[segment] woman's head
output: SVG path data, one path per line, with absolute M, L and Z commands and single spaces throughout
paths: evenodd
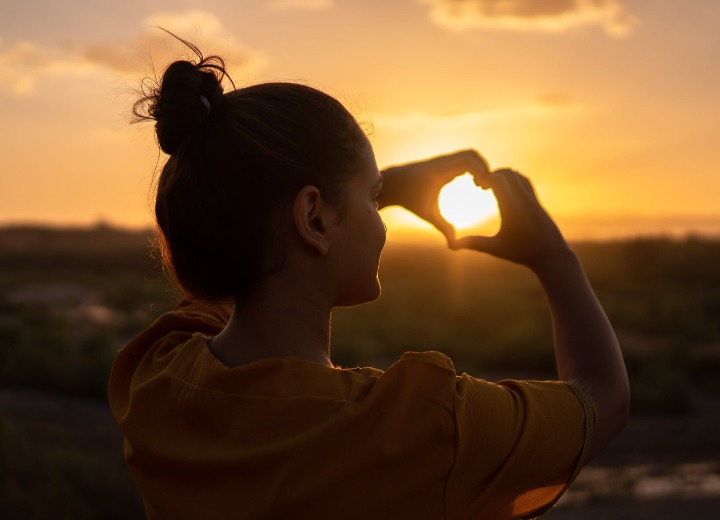
M 163 151 L 170 155 L 158 181 L 155 211 L 161 235 L 164 259 L 179 283 L 189 294 L 201 298 L 227 300 L 244 297 L 253 291 L 265 276 L 281 268 L 284 260 L 280 231 L 282 215 L 300 189 L 308 185 L 316 186 L 323 197 L 342 211 L 345 185 L 367 153 L 369 145 L 366 137 L 351 114 L 334 98 L 308 86 L 290 83 L 264 83 L 223 93 L 221 83 L 225 75 L 224 63 L 217 57 L 204 58 L 192 45 L 199 62 L 176 61 L 167 68 L 158 87 L 136 104 L 135 114 L 155 120 L 158 141 Z

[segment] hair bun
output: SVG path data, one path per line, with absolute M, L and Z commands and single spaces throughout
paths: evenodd
M 175 61 L 167 67 L 159 84 L 157 79 L 142 83 L 142 96 L 133 105 L 133 113 L 136 117 L 135 121 L 156 120 L 156 133 L 161 149 L 169 155 L 177 153 L 180 149 L 203 129 L 210 114 L 219 107 L 223 95 L 222 81 L 226 78 L 233 83 L 226 71 L 224 60 L 218 56 L 204 56 L 196 46 L 165 29 L 159 28 L 187 46 L 199 58 L 196 63 L 185 60 Z
M 212 72 L 202 70 L 201 66 L 196 65 L 188 61 L 176 61 L 167 68 L 163 76 L 160 88 L 150 112 L 151 116 L 156 120 L 156 132 L 161 149 L 168 154 L 175 154 L 188 139 L 197 133 L 202 127 L 213 107 L 219 102 L 222 91 L 217 77 Z

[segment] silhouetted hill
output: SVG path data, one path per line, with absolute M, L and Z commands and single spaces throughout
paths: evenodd
M 0 270 L 49 270 L 50 272 L 88 270 L 98 274 L 120 271 L 141 273 L 148 270 L 156 271 L 159 264 L 152 257 L 150 245 L 154 235 L 150 230 L 132 231 L 100 225 L 90 228 L 59 228 L 32 226 L 21 226 L 0 228 Z
M 113 251 L 145 247 L 152 234 L 152 230 L 128 230 L 114 227 L 103 224 L 99 224 L 92 227 L 75 227 L 17 226 L 10 226 L 0 227 L 0 250 L 4 252 L 21 251 L 39 251 L 43 250 L 58 251 Z

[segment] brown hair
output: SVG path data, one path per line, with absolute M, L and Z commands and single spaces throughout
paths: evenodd
M 336 99 L 311 87 L 293 83 L 263 83 L 223 93 L 222 82 L 226 75 L 224 60 L 215 56 L 206 57 L 192 44 L 181 40 L 195 52 L 199 61 L 176 61 L 165 70 L 161 82 L 135 103 L 133 112 L 141 119 L 155 119 L 157 137 L 162 150 L 169 155 L 158 182 L 155 209 L 164 261 L 177 282 L 190 296 L 212 300 L 230 300 L 242 298 L 252 292 L 262 278 L 280 268 L 284 260 L 282 249 L 276 237 L 282 212 L 302 187 L 313 184 L 334 204 L 342 205 L 342 187 L 367 146 L 367 139 L 354 118 Z

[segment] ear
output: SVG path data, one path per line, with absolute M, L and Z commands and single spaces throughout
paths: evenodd
M 300 237 L 306 244 L 315 250 L 321 255 L 326 255 L 329 249 L 328 225 L 332 216 L 332 207 L 323 199 L 318 187 L 309 185 L 302 188 L 295 197 L 293 207 L 293 221 Z

